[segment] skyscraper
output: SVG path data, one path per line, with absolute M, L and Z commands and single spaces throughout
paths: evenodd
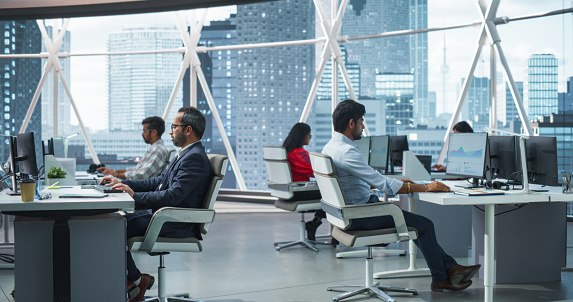
M 528 115 L 531 120 L 538 119 L 542 116 L 547 116 L 558 111 L 558 71 L 557 58 L 552 54 L 533 54 L 528 60 L 528 75 L 527 79 L 528 99 Z
M 413 98 L 414 92 L 414 75 L 410 73 L 382 73 L 376 75 L 376 96 L 385 104 L 386 120 L 386 134 L 391 135 L 396 135 L 399 129 L 403 129 L 414 126 L 414 102 Z
M 233 150 L 236 151 L 236 110 L 237 104 L 236 100 L 237 90 L 237 50 L 222 50 L 209 53 L 212 64 L 211 77 L 211 92 L 227 136 Z M 209 25 L 203 27 L 199 43 L 207 47 L 235 45 L 237 36 L 236 23 L 236 14 L 231 14 L 228 19 L 220 21 L 211 21 Z M 223 140 L 216 123 L 212 123 L 211 152 L 218 154 L 227 154 Z M 236 181 L 235 174 L 230 172 L 226 174 L 222 187 L 227 188 L 236 188 Z
M 506 125 L 512 124 L 515 120 L 519 120 L 519 114 L 510 90 L 508 83 L 505 83 L 505 103 L 506 111 L 505 109 L 506 115 Z M 517 88 L 520 95 L 523 96 L 523 82 L 515 82 Z
M 154 116 L 162 116 L 165 109 L 179 73 L 182 55 L 178 53 L 156 53 L 152 54 L 141 54 L 109 56 L 107 73 L 108 83 L 108 104 L 114 104 L 109 107 L 109 130 L 141 130 L 141 122 L 145 117 Z M 183 46 L 179 30 L 172 26 L 130 26 L 125 28 L 120 32 L 109 34 L 107 47 L 109 52 L 122 51 L 134 51 L 164 49 L 173 49 Z M 172 115 L 182 106 L 181 85 L 169 116 L 165 122 L 170 123 Z
M 235 148 L 236 138 L 235 120 L 236 112 L 236 84 L 237 62 L 237 50 L 221 50 L 219 51 L 210 52 L 210 58 L 212 62 L 212 91 L 212 95 L 231 145 Z M 236 44 L 236 14 L 232 14 L 228 19 L 221 21 L 211 21 L 210 25 L 203 27 L 199 43 L 207 47 L 234 45 Z M 213 152 L 220 154 L 226 153 L 224 145 L 218 130 L 217 126 L 214 122 L 212 133 L 216 134 L 213 138 Z
M 53 85 L 54 77 L 50 74 L 46 79 L 42 88 L 41 109 L 43 114 L 42 125 L 42 139 L 48 139 L 54 136 L 53 127 L 54 122 L 53 115 L 53 98 L 54 100 Z M 71 105 L 68 97 L 63 85 L 58 76 L 58 86 L 57 91 L 58 95 L 57 100 L 58 98 L 58 136 L 66 136 L 72 134 L 71 123 Z M 70 75 L 71 75 L 70 68 L 71 68 L 70 57 L 59 58 L 64 76 L 69 87 L 71 88 Z M 64 36 L 62 45 L 59 51 L 69 53 L 71 49 L 71 36 L 70 31 L 66 31 Z M 53 38 L 53 26 L 47 26 L 46 30 L 49 36 Z M 47 52 L 45 45 L 41 42 L 42 52 Z M 42 66 L 46 64 L 47 59 L 42 59 Z
M 360 96 L 360 68 L 357 63 L 348 63 L 346 47 L 341 46 L 342 60 L 345 65 L 353 89 L 356 96 Z M 317 99 L 327 99 L 331 100 L 332 96 L 332 60 L 329 60 L 326 66 L 317 91 Z M 350 95 L 343 78 L 337 69 L 338 81 L 338 97 L 342 100 L 350 98 Z
M 348 63 L 358 63 L 361 73 L 360 81 L 361 85 L 360 91 L 361 96 L 376 97 L 376 74 L 389 72 L 398 73 L 410 73 L 412 69 L 410 59 L 410 38 L 406 35 L 397 37 L 359 40 L 350 41 L 343 44 L 348 52 Z M 408 29 L 410 25 L 410 2 L 398 0 L 350 0 L 342 22 L 341 35 L 357 36 Z
M 490 99 L 490 79 L 483 77 L 474 77 L 470 85 L 464 104 L 462 108 L 462 112 L 461 116 L 462 120 L 471 120 L 473 121 L 484 120 L 484 116 L 486 121 L 488 120 L 487 116 L 489 115 Z M 466 78 L 461 78 L 461 84 L 462 86 Z
M 430 101 L 428 94 L 428 33 L 421 33 L 419 34 L 409 35 L 410 43 L 410 65 L 414 74 L 414 117 L 416 125 L 422 123 L 427 124 L 428 119 L 435 117 L 435 99 L 433 105 Z M 410 0 L 410 29 L 424 29 L 428 27 L 428 23 L 427 0 Z
M 238 52 L 237 63 L 237 158 L 246 184 L 249 189 L 266 189 L 267 172 L 263 160 L 262 147 L 269 145 L 281 145 L 293 125 L 300 119 L 310 88 L 314 74 L 314 46 L 304 45 L 242 50 Z M 284 0 L 237 6 L 237 44 L 243 44 L 300 40 L 314 38 L 314 9 L 311 1 L 303 0 Z
M 2 135 L 16 135 L 19 131 L 32 99 L 42 73 L 41 58 L 2 58 L 0 62 L 1 71 L 0 76 L 0 83 L 2 87 L 3 113 L 0 117 L 0 127 Z M 0 27 L 3 32 L 4 41 L 2 54 L 36 54 L 41 52 L 41 35 L 35 20 L 25 21 L 0 21 Z M 25 132 L 34 132 L 37 158 L 41 160 L 41 149 L 38 148 L 41 142 L 41 126 L 42 114 L 40 106 L 36 107 Z M 8 139 L 3 137 L 0 144 L 0 159 L 5 163 L 9 155 Z

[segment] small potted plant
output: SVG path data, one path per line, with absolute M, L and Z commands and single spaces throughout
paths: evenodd
M 47 185 L 49 186 L 57 182 L 66 177 L 67 173 L 64 169 L 61 168 L 56 166 L 52 166 L 48 172 L 47 175 L 48 180 L 48 184 Z

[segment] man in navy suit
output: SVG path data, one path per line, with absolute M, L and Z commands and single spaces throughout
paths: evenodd
M 108 176 L 104 177 L 101 183 L 110 183 L 114 188 L 129 193 L 135 201 L 135 210 L 146 210 L 125 215 L 127 222 L 127 239 L 144 235 L 151 218 L 153 212 L 163 207 L 201 208 L 213 174 L 210 162 L 200 141 L 204 132 L 206 125 L 205 117 L 194 107 L 181 107 L 172 122 L 170 134 L 174 145 L 181 148 L 176 156 L 162 174 L 156 177 L 140 180 L 122 180 Z M 146 290 L 151 288 L 154 282 L 154 277 L 147 274 L 141 274 L 137 268 L 129 251 L 127 255 L 128 280 L 127 287 L 131 301 L 138 301 L 142 300 Z M 160 236 L 177 238 L 194 237 L 201 239 L 200 232 L 196 224 L 182 223 L 165 223 L 161 231 Z

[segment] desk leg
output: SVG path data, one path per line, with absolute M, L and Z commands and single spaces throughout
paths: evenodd
M 494 236 L 495 226 L 494 222 L 495 218 L 495 205 L 491 204 L 487 204 L 485 207 L 485 222 L 484 245 L 484 291 L 484 301 L 488 302 L 493 301 L 493 290 L 494 268 Z
M 409 255 L 410 265 L 408 269 L 375 273 L 373 278 L 386 278 L 395 277 L 418 276 L 431 276 L 430 272 L 428 268 L 417 268 L 416 261 L 417 247 L 413 241 L 414 240 L 409 240 Z M 415 214 L 416 210 L 416 203 L 415 199 L 409 196 L 409 211 Z
M 53 278 L 54 302 L 67 302 L 71 301 L 70 268 L 70 232 L 68 222 L 68 217 L 64 218 L 57 218 L 54 220 L 53 237 Z

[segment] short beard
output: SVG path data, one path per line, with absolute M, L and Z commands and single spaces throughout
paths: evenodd
M 182 147 L 186 141 L 185 136 L 183 132 L 181 132 L 177 134 L 173 137 L 173 144 L 178 147 Z

